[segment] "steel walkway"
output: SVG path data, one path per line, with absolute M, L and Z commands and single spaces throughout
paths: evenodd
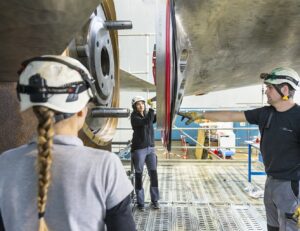
M 136 222 L 138 231 L 197 231 L 201 230 L 210 231 L 218 230 L 227 231 L 255 231 L 266 230 L 266 223 L 262 198 L 257 199 L 249 196 L 244 189 L 248 186 L 247 175 L 247 162 L 222 161 L 200 162 L 180 162 L 160 161 L 158 168 L 159 183 L 161 198 L 160 200 L 161 210 L 153 210 L 146 203 L 146 210 L 143 212 L 133 208 L 134 218 Z M 263 189 L 264 186 L 265 176 L 255 176 L 252 183 Z M 145 177 L 144 185 L 146 202 L 150 202 L 149 191 L 149 177 Z

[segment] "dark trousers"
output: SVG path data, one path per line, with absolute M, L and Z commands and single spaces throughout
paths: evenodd
M 157 158 L 154 147 L 147 147 L 147 148 L 135 150 L 132 154 L 132 159 L 135 170 L 135 189 L 137 197 L 137 201 L 138 205 L 144 205 L 144 192 L 142 180 L 144 164 L 146 163 L 147 168 L 150 179 L 150 193 L 151 201 L 153 202 L 158 201 L 159 197 L 158 183 L 157 170 Z

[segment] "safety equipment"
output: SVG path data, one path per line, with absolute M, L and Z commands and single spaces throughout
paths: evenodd
M 145 103 L 146 102 L 145 98 L 144 98 L 141 96 L 135 96 L 132 100 L 132 106 L 134 106 L 136 102 L 141 101 L 143 101 Z
M 285 101 L 287 101 L 289 98 L 289 96 L 284 96 L 281 98 Z
M 150 98 L 149 100 L 148 98 L 147 103 L 150 107 L 152 107 L 154 103 L 153 102 Z
M 96 90 L 95 88 L 94 81 L 87 69 L 77 60 L 66 56 L 58 56 L 48 55 L 34 58 L 27 60 L 22 63 L 22 68 L 19 72 L 20 76 L 17 86 L 17 92 L 21 107 L 21 112 L 33 106 L 44 106 L 63 113 L 76 113 L 83 109 L 84 107 L 90 100 L 92 98 L 97 100 Z
M 296 90 L 297 89 L 299 84 L 300 78 L 297 72 L 294 70 L 290 68 L 279 67 L 272 70 L 271 73 L 263 73 L 260 75 L 261 79 L 264 79 L 264 83 L 267 84 L 277 85 L 282 83 L 286 83 L 290 84 L 292 88 Z
M 185 118 L 189 119 L 184 123 L 187 125 L 191 124 L 191 123 L 196 121 L 198 122 L 202 122 L 204 118 L 204 116 L 202 112 L 197 112 L 193 111 L 195 112 L 178 112 L 177 114 L 181 116 L 182 116 L 181 120 L 182 122 Z
M 300 227 L 300 206 L 298 206 L 295 210 L 293 216 L 293 218 L 297 221 L 297 225 L 299 229 Z
M 147 99 L 147 103 L 151 109 L 152 108 L 154 110 L 156 110 L 156 98 L 155 100 L 151 99 Z

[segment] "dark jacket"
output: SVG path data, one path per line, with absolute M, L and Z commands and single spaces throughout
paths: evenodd
M 156 121 L 156 115 L 154 114 L 154 110 L 150 108 L 148 113 L 147 114 L 146 112 L 144 117 L 139 113 L 135 111 L 134 110 L 131 114 L 131 124 L 133 131 L 133 136 L 132 140 L 131 151 L 138 150 L 136 149 L 141 149 L 151 146 L 149 147 L 154 147 L 154 132 L 153 125 Z

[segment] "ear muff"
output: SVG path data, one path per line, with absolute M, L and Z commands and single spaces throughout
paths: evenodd
M 281 98 L 285 101 L 287 101 L 289 98 L 289 96 L 284 96 Z

